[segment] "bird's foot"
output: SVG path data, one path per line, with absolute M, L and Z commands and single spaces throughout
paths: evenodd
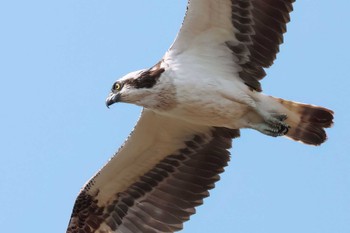
M 283 122 L 287 119 L 287 114 L 283 114 L 273 113 L 274 114 L 269 114 L 269 116 L 265 118 L 265 122 L 263 123 L 257 124 L 254 128 L 259 131 L 267 135 L 275 137 L 280 136 L 287 134 L 290 127 L 287 123 Z

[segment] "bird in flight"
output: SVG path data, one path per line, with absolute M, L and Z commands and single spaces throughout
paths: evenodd
M 126 141 L 104 167 L 93 176 L 81 190 L 75 202 L 68 228 L 66 233 L 155 233 L 179 231 L 207 196 L 229 161 L 229 151 L 233 138 L 238 137 L 240 129 L 250 128 L 272 137 L 282 136 L 310 145 L 320 145 L 327 139 L 325 128 L 331 127 L 333 120 L 333 112 L 328 109 L 312 105 L 299 103 L 264 95 L 259 81 L 266 75 L 265 70 L 273 64 L 282 42 L 294 0 L 189 0 L 186 15 L 182 26 L 174 42 L 159 62 L 150 68 L 129 73 L 114 83 L 106 101 L 107 106 L 120 102 L 133 104 L 143 107 L 141 116 L 133 131 Z

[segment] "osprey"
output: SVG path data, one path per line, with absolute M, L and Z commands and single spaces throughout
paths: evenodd
M 239 128 L 250 128 L 273 137 L 282 136 L 311 145 L 319 145 L 326 140 L 325 128 L 331 127 L 333 119 L 333 112 L 325 108 L 280 99 L 262 94 L 261 86 L 259 82 L 265 75 L 264 69 L 272 65 L 281 44 L 294 0 L 190 0 L 182 27 L 174 42 L 159 63 L 150 68 L 130 73 L 115 82 L 106 101 L 107 106 L 120 102 L 134 104 L 144 107 L 141 116 L 133 131 L 124 144 L 110 160 L 81 190 L 76 200 L 66 233 L 149 233 L 174 232 L 182 229 L 183 225 L 195 211 L 195 207 L 200 205 L 223 171 L 229 160 L 229 150 L 232 139 L 239 136 Z

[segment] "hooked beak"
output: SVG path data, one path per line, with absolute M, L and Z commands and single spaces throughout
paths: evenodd
M 115 93 L 111 92 L 108 96 L 106 100 L 106 105 L 109 109 L 109 106 L 115 103 L 120 101 L 120 93 Z

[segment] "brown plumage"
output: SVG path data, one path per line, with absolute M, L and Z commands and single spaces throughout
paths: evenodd
M 320 145 L 328 138 L 324 129 L 332 126 L 333 122 L 333 116 L 334 112 L 326 108 L 291 101 L 287 101 L 282 99 L 275 99 L 280 103 L 289 111 L 286 113 L 288 117 L 285 121 L 290 127 L 286 136 L 294 140 L 304 142 L 302 143 L 313 145 Z
M 283 43 L 283 35 L 286 31 L 286 25 L 290 20 L 289 14 L 293 9 L 292 4 L 296 0 L 266 0 L 252 1 L 232 0 L 232 23 L 236 30 L 235 35 L 239 43 L 234 42 L 234 46 L 228 41 L 228 46 L 233 52 L 238 59 L 238 63 L 242 65 L 242 70 L 239 75 L 248 86 L 257 91 L 262 91 L 260 81 L 266 74 L 263 68 L 267 68 L 271 66 L 276 57 L 276 55 L 279 51 L 279 45 Z
M 239 136 L 239 131 L 222 128 L 212 128 L 208 133 L 194 135 L 184 143 L 184 147 L 169 155 L 160 161 L 150 170 L 140 176 L 138 180 L 122 191 L 115 193 L 105 205 L 98 204 L 100 189 L 91 194 L 90 186 L 96 181 L 94 177 L 79 195 L 75 203 L 67 233 L 77 233 L 106 232 L 102 229 L 108 229 L 108 232 L 129 232 L 137 233 L 174 232 L 183 228 L 183 222 L 189 220 L 190 216 L 195 213 L 195 208 L 203 203 L 203 199 L 209 195 L 208 190 L 214 188 L 214 183 L 220 179 L 219 174 L 223 172 L 229 161 L 229 148 L 231 147 L 232 139 Z

